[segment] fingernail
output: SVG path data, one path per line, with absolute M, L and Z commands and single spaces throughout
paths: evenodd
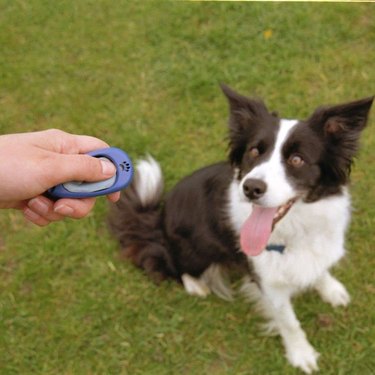
M 64 216 L 70 216 L 74 213 L 74 209 L 71 207 L 64 204 L 60 205 L 59 205 L 54 208 L 54 212 Z
M 36 211 L 41 214 L 47 214 L 49 210 L 49 208 L 48 204 L 41 199 L 37 198 L 33 198 L 28 202 L 28 206 L 34 211 Z
M 115 174 L 116 170 L 116 169 L 112 162 L 111 162 L 107 160 L 101 159 L 100 162 L 101 160 L 102 169 L 102 173 L 105 175 L 112 176 Z

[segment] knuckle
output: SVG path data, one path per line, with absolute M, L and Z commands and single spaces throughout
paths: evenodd
M 90 174 L 94 177 L 95 176 L 101 176 L 102 172 L 102 168 L 100 160 L 91 156 L 87 155 L 81 155 L 85 158 L 83 158 L 84 162 L 84 167 L 88 172 Z
M 51 128 L 51 129 L 46 130 L 46 134 L 51 137 L 62 137 L 66 135 L 67 133 L 59 129 L 55 128 Z

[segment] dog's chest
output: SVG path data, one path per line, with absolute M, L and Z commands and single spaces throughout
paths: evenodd
M 256 271 L 261 278 L 268 279 L 271 283 L 294 285 L 298 288 L 303 288 L 308 286 L 327 269 L 339 260 L 344 254 L 344 243 L 345 231 L 349 222 L 350 214 L 350 200 L 347 191 L 343 195 L 330 198 L 323 201 L 312 203 L 297 202 L 282 220 L 276 224 L 269 240 L 269 245 L 285 247 L 282 253 L 275 251 L 263 251 L 259 256 L 251 257 L 250 261 L 254 264 Z M 236 191 L 237 186 L 234 182 L 229 190 L 229 202 L 228 211 L 232 227 L 239 236 L 243 223 L 251 213 L 252 207 L 251 203 L 242 201 Z

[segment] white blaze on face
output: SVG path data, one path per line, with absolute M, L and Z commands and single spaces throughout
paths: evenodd
M 296 192 L 286 176 L 282 154 L 282 148 L 291 130 L 298 122 L 294 120 L 281 120 L 280 127 L 270 159 L 260 164 L 250 171 L 242 180 L 240 184 L 240 191 L 243 195 L 243 183 L 249 178 L 261 180 L 267 184 L 267 189 L 264 195 L 253 206 L 252 212 L 241 228 L 240 237 L 240 242 L 242 250 L 248 255 L 253 256 L 259 255 L 265 248 L 272 233 L 273 221 L 279 207 L 284 205 L 296 196 Z
M 278 132 L 275 145 L 270 159 L 257 166 L 244 176 L 240 184 L 240 190 L 243 195 L 243 184 L 248 178 L 261 180 L 267 184 L 267 190 L 263 197 L 256 202 L 261 206 L 268 207 L 277 207 L 283 205 L 289 200 L 295 197 L 296 192 L 286 176 L 284 164 L 282 158 L 282 148 L 292 128 L 297 125 L 298 121 L 294 120 L 281 120 L 279 132 Z

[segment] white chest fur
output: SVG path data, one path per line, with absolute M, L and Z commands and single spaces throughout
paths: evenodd
M 287 286 L 297 290 L 307 288 L 316 281 L 321 275 L 344 255 L 344 246 L 345 232 L 350 219 L 350 198 L 346 189 L 343 195 L 329 197 L 313 203 L 305 203 L 301 201 L 297 201 L 287 214 L 276 226 L 270 238 L 269 243 L 285 246 L 285 251 L 281 254 L 274 251 L 264 251 L 258 256 L 249 258 L 262 281 L 275 286 Z M 252 204 L 242 199 L 238 191 L 240 185 L 234 180 L 229 189 L 229 214 L 231 223 L 238 236 L 244 222 L 251 213 Z

